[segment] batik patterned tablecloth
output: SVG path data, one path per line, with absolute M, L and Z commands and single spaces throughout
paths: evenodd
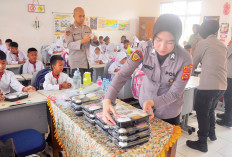
M 72 157 L 91 156 L 95 157 L 100 156 L 111 157 L 120 157 L 124 156 L 128 157 L 141 156 L 160 156 L 161 152 L 164 150 L 165 146 L 171 147 L 170 140 L 172 144 L 175 143 L 175 139 L 173 140 L 173 138 L 175 127 L 159 119 L 155 118 L 151 121 L 151 136 L 149 142 L 127 149 L 119 149 L 115 144 L 111 142 L 107 136 L 100 132 L 93 126 L 84 119 L 84 117 L 78 117 L 74 114 L 70 108 L 63 108 L 59 105 L 52 102 L 51 101 L 51 105 L 55 120 L 56 128 L 58 135 L 64 146 L 68 157 Z M 128 105 L 119 100 L 116 100 L 124 105 Z

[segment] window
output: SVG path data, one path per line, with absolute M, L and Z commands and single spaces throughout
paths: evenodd
M 160 9 L 160 14 L 171 13 L 176 15 L 179 16 L 182 22 L 183 28 L 182 36 L 179 43 L 182 45 L 183 43 L 183 41 L 187 41 L 191 34 L 193 34 L 192 29 L 192 25 L 195 24 L 200 24 L 201 6 L 202 1 L 200 0 L 177 0 L 179 1 L 165 2 L 161 2 Z

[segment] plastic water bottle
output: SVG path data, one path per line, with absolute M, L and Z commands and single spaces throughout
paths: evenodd
M 79 89 L 81 86 L 81 78 L 79 70 L 76 70 L 74 73 L 73 79 L 73 83 L 74 89 Z
M 108 79 L 106 79 L 106 91 L 110 83 L 110 80 Z
M 107 89 L 106 88 L 107 79 L 105 78 L 103 78 L 102 87 L 103 85 L 103 90 Z
M 101 76 L 98 76 L 97 83 L 99 86 L 102 86 L 102 81 Z

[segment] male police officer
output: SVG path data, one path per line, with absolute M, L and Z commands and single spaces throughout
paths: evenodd
M 65 40 L 66 40 L 69 51 L 69 64 L 71 68 L 74 71 L 78 67 L 80 71 L 83 79 L 83 76 L 84 72 L 92 72 L 93 71 L 89 64 L 90 56 L 89 47 L 90 49 L 90 44 L 94 46 L 98 46 L 99 44 L 98 39 L 97 41 L 97 36 L 93 36 L 91 29 L 88 26 L 84 25 L 85 17 L 85 13 L 83 9 L 79 7 L 78 7 L 74 9 L 73 16 L 74 20 L 74 24 L 73 24 L 66 28 L 65 33 Z

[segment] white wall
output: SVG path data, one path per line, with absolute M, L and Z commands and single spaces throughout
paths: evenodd
M 134 35 L 138 35 L 138 24 L 139 16 L 153 16 L 157 12 L 150 9 L 154 8 L 144 1 L 138 0 L 72 0 L 39 0 L 40 4 L 45 6 L 46 13 L 28 13 L 27 8 L 27 4 L 32 3 L 34 0 L 0 0 L 0 37 L 3 41 L 8 38 L 19 43 L 19 49 L 26 52 L 29 47 L 35 47 L 40 51 L 41 45 L 48 44 L 52 43 L 54 39 L 53 32 L 53 17 L 52 12 L 72 13 L 74 8 L 78 6 L 83 7 L 85 11 L 86 16 L 94 16 L 105 17 L 111 19 L 130 20 L 130 31 L 94 31 L 98 36 L 102 35 L 104 36 L 108 35 L 111 39 L 111 42 L 119 43 L 121 35 L 126 35 L 130 41 Z M 40 30 L 35 30 L 32 26 L 32 22 L 37 16 L 40 21 Z M 160 5 L 158 0 L 157 3 L 152 3 L 156 5 Z M 152 0 L 147 0 L 148 2 L 152 2 Z
M 220 23 L 229 23 L 231 28 L 232 24 L 232 15 L 231 17 L 232 11 L 232 0 L 202 0 L 202 5 L 201 20 L 202 23 L 204 16 L 220 16 Z M 230 13 L 229 15 L 224 15 L 223 12 L 223 7 L 226 2 L 229 2 L 231 6 Z M 230 30 L 229 28 L 228 36 L 225 42 L 226 45 L 231 39 L 231 29 Z M 160 0 L 160 2 L 165 2 L 174 1 L 176 0 Z

